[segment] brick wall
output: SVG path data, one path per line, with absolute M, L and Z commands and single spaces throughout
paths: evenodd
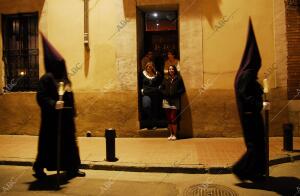
M 300 15 L 299 0 L 289 0 L 285 2 L 286 4 L 286 19 L 287 31 L 288 53 L 288 57 L 287 61 L 288 69 L 288 77 L 287 81 L 288 85 L 288 98 L 291 99 L 300 99 L 300 96 L 298 96 L 298 88 L 300 91 Z

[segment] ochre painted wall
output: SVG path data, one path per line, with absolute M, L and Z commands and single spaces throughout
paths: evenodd
M 84 46 L 83 40 L 84 24 L 83 0 L 73 0 L 71 5 L 69 0 L 36 0 L 18 1 L 0 0 L 0 13 L 30 12 L 39 11 L 40 15 L 39 28 L 65 58 L 75 94 L 78 112 L 77 125 L 79 135 L 83 135 L 88 129 L 97 135 L 103 135 L 104 128 L 115 127 L 119 136 L 137 136 L 139 125 L 138 117 L 137 72 L 137 44 L 136 7 L 149 9 L 156 7 L 172 8 L 177 7 L 179 14 L 179 32 L 181 71 L 187 91 L 183 98 L 183 110 L 180 127 L 180 136 L 185 137 L 222 137 L 241 136 L 241 131 L 236 106 L 233 88 L 234 77 L 240 63 L 246 42 L 249 16 L 251 16 L 262 58 L 262 68 L 259 74 L 260 81 L 268 69 L 275 61 L 274 17 L 273 0 L 234 1 L 208 0 L 159 0 L 89 0 L 89 51 Z M 39 120 L 38 108 L 35 102 L 35 93 L 8 93 L 0 96 L 0 120 L 8 122 L 7 125 L 0 125 L 0 133 L 5 134 L 17 133 L 22 134 L 38 134 Z M 18 124 L 31 110 L 35 111 L 32 123 L 18 131 Z M 285 90 L 280 90 L 272 94 L 280 104 L 275 104 L 274 111 L 279 111 L 281 106 L 286 102 L 286 97 L 281 97 Z M 279 115 L 271 131 L 272 135 L 280 135 L 280 124 L 285 120 Z M 21 113 L 14 113 L 17 108 L 16 102 L 20 101 L 21 96 L 27 110 Z M 44 73 L 42 52 L 40 43 L 40 76 Z M 275 72 L 270 72 L 269 77 L 271 87 L 275 87 Z M 3 72 L 3 62 L 0 61 L 1 68 Z

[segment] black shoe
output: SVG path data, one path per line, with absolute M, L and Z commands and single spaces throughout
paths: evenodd
M 46 173 L 42 170 L 38 171 L 36 170 L 34 174 L 32 175 L 36 178 L 39 179 L 43 179 L 47 177 Z
M 249 178 L 247 178 L 248 176 L 247 175 L 243 173 L 238 171 L 237 169 L 233 168 L 232 169 L 232 173 L 241 181 L 245 181 Z
M 85 177 L 86 175 L 86 173 L 79 170 L 74 170 L 76 171 L 67 171 L 66 175 L 69 177 Z
M 255 183 L 259 182 L 263 182 L 267 179 L 266 178 L 264 175 L 260 174 L 250 174 L 240 173 L 234 170 L 232 171 L 235 176 L 241 181 L 243 182 L 248 180 L 253 182 Z
M 253 175 L 248 177 L 248 181 L 249 180 L 255 183 L 258 183 L 266 181 L 266 177 L 262 175 L 258 174 L 260 175 Z
M 247 180 L 247 176 L 240 174 L 236 173 L 233 173 L 239 180 L 243 182 Z

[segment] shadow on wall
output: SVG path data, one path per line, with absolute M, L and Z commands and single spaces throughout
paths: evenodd
M 125 18 L 134 18 L 136 14 L 136 1 L 130 0 L 123 0 L 123 7 Z
M 39 16 L 39 19 L 41 17 L 43 8 L 44 8 L 45 2 L 45 0 L 37 0 L 36 3 Z
M 200 12 L 200 16 L 206 19 L 211 27 L 214 25 L 214 21 L 222 17 L 223 15 L 220 9 L 220 5 L 222 2 L 222 0 L 194 0 L 190 3 L 185 3 L 180 12 L 188 17 L 192 17 L 196 12 L 198 17 Z M 189 10 L 192 9 L 194 10 Z
M 181 99 L 181 109 L 180 122 L 178 134 L 179 138 L 183 139 L 188 138 L 192 138 L 193 136 L 193 127 L 191 111 L 190 104 L 188 98 L 187 93 L 184 93 Z
M 88 77 L 88 73 L 90 65 L 90 50 L 88 46 L 86 45 L 85 44 L 84 55 L 84 73 L 86 78 Z
M 220 5 L 222 0 L 199 0 L 200 5 L 201 9 L 201 15 L 206 18 L 212 28 L 214 20 L 216 20 L 222 17 L 223 14 L 222 13 L 220 9 Z

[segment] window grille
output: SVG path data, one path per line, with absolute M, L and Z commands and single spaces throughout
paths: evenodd
M 7 91 L 32 91 L 36 90 L 39 77 L 38 44 L 38 13 L 28 13 L 24 14 L 16 14 L 2 15 L 3 56 L 3 60 L 5 68 L 5 85 L 4 89 L 7 93 Z

